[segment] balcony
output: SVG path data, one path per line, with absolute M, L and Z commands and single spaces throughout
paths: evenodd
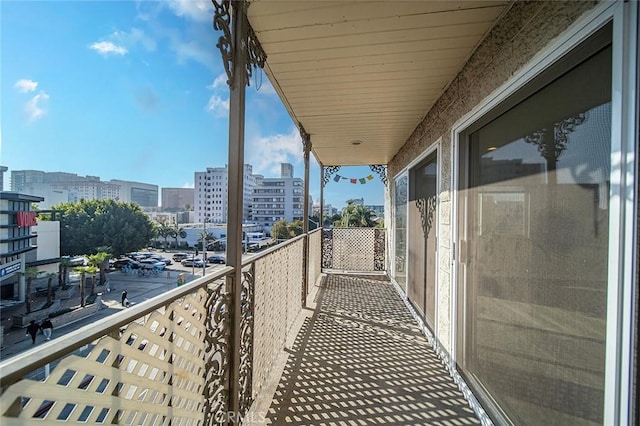
M 478 424 L 478 420 L 422 333 L 410 310 L 385 274 L 385 229 L 335 229 L 314 231 L 285 242 L 246 261 L 242 266 L 241 299 L 235 303 L 228 288 L 233 269 L 228 267 L 59 338 L 2 363 L 2 394 L 0 398 L 3 425 L 47 422 L 125 424 L 196 424 L 269 422 L 273 424 L 364 424 L 425 423 Z M 234 306 L 240 307 L 239 323 L 232 322 Z

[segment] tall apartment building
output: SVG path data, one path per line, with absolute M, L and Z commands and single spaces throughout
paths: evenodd
M 161 188 L 161 206 L 164 211 L 176 211 L 187 210 L 192 207 L 194 207 L 194 196 L 195 192 L 194 188 Z
M 63 172 L 47 172 L 36 170 L 12 170 L 11 175 L 11 191 L 37 196 L 42 196 L 46 200 L 41 207 L 48 208 L 53 204 L 60 202 L 76 202 L 82 199 L 89 200 L 99 200 L 110 199 L 127 202 L 133 202 L 143 207 L 158 207 L 158 186 L 144 183 L 118 180 L 102 181 L 96 176 L 80 176 L 76 174 Z
M 250 220 L 264 226 L 265 231 L 269 232 L 272 225 L 281 219 L 285 219 L 289 222 L 295 220 L 302 220 L 304 213 L 304 179 L 293 177 L 293 165 L 286 163 L 282 163 L 281 168 L 281 177 L 277 178 L 266 178 L 260 175 L 256 175 L 256 185 L 253 191 L 252 212 Z
M 0 191 L 4 191 L 4 174 L 8 169 L 8 167 L 4 166 L 0 166 Z
M 228 200 L 228 170 L 226 165 L 225 167 L 209 168 L 204 172 L 195 172 L 194 187 L 194 203 L 193 201 L 196 222 L 223 223 L 227 222 Z M 256 183 L 256 177 L 252 174 L 252 165 L 244 164 L 243 205 L 243 221 L 249 220 L 253 190 Z

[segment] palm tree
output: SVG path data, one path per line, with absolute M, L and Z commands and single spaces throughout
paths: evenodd
M 356 205 L 353 211 L 352 215 L 352 219 L 356 226 L 363 227 L 372 227 L 375 225 L 372 219 L 376 214 L 362 205 Z
M 27 314 L 31 313 L 31 296 L 32 280 L 36 277 L 38 273 L 38 269 L 34 267 L 28 267 L 23 274 L 26 278 L 26 296 L 25 301 L 26 299 L 25 306 L 26 312 Z
M 69 267 L 71 266 L 71 262 L 69 258 L 65 257 L 60 260 L 59 266 L 60 274 L 60 278 L 59 283 L 60 287 L 64 287 L 67 285 L 68 279 L 68 275 Z
M 87 266 L 89 267 L 85 267 L 86 272 L 90 274 L 91 274 L 92 278 L 90 291 L 90 295 L 95 295 L 95 291 L 96 273 L 102 270 L 96 266 Z
M 106 272 L 108 269 L 108 262 L 111 256 L 109 252 L 102 251 L 92 255 L 90 255 L 88 259 L 88 264 L 91 266 L 97 267 L 100 273 L 100 285 L 104 284 L 106 280 Z
M 48 277 L 47 286 L 47 306 L 51 304 L 53 301 L 53 289 L 52 285 L 53 279 L 57 274 L 53 273 L 50 273 L 46 276 Z
M 178 237 L 184 232 L 184 228 L 180 227 L 178 223 L 174 221 L 171 227 L 171 234 L 175 239 L 175 245 L 177 249 L 178 247 Z
M 203 231 L 199 231 L 198 235 L 201 242 L 203 251 L 206 250 L 207 244 L 207 242 L 213 239 L 212 235 L 210 233 Z
M 376 226 L 372 219 L 375 215 L 375 213 L 364 206 L 350 202 L 347 207 L 343 208 L 342 219 L 342 226 L 345 227 L 355 226 L 356 227 L 371 227 Z
M 173 236 L 174 234 L 172 227 L 164 223 L 160 223 L 157 227 L 157 232 L 160 237 L 164 238 L 164 248 L 166 249 L 168 245 L 168 241 L 167 240 L 168 238 Z
M 79 266 L 74 268 L 74 271 L 80 273 L 81 280 L 80 281 L 80 291 L 81 307 L 85 307 L 86 302 L 85 301 L 85 285 L 87 269 L 89 267 Z

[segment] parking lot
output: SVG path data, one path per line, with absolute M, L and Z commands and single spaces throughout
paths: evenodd
M 150 250 L 143 253 L 151 253 L 171 260 L 170 264 L 165 266 L 161 273 L 170 272 L 185 272 L 196 275 L 202 276 L 202 272 L 209 273 L 224 267 L 226 263 L 207 263 L 203 266 L 185 266 L 178 260 L 173 260 L 174 256 L 178 253 L 183 253 L 190 256 L 186 258 L 189 259 L 194 255 L 194 252 L 186 252 L 154 250 Z M 216 259 L 225 258 L 225 252 L 219 252 L 207 251 L 206 254 L 207 258 L 211 258 L 215 257 Z M 141 275 L 142 274 L 139 269 L 135 268 L 134 269 L 124 268 L 122 271 L 129 274 L 136 275 L 136 274 Z M 144 271 L 144 275 L 149 275 L 155 272 Z M 204 254 L 200 252 L 197 258 L 202 259 Z M 119 266 L 117 269 L 121 269 Z

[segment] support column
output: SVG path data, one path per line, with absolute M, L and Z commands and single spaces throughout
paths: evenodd
M 26 301 L 26 281 L 25 274 L 26 270 L 24 254 L 21 257 L 21 273 L 19 274 L 18 287 L 18 299 L 21 303 L 22 302 Z
M 319 163 L 320 167 L 320 202 L 319 200 L 320 206 L 320 225 L 321 229 L 323 227 L 323 223 L 324 201 L 324 179 L 323 181 L 324 173 L 324 167 L 322 163 Z
M 232 25 L 232 38 L 234 48 L 232 52 L 232 75 L 230 97 L 229 128 L 227 239 L 226 255 L 227 265 L 234 268 L 234 272 L 227 277 L 226 290 L 231 297 L 230 306 L 230 339 L 231 347 L 229 383 L 229 408 L 230 414 L 238 415 L 240 410 L 239 401 L 241 329 L 242 249 L 242 224 L 243 202 L 245 102 L 246 70 L 247 23 L 245 13 L 245 6 L 243 1 L 233 2 Z
M 305 168 L 304 181 L 304 199 L 303 212 L 304 216 L 303 225 L 303 231 L 306 235 L 305 240 L 303 258 L 303 277 L 302 306 L 306 306 L 306 299 L 308 294 L 309 248 L 309 206 L 309 165 L 311 145 L 310 135 L 304 129 L 300 123 L 299 128 L 302 140 L 304 151 L 304 164 Z

